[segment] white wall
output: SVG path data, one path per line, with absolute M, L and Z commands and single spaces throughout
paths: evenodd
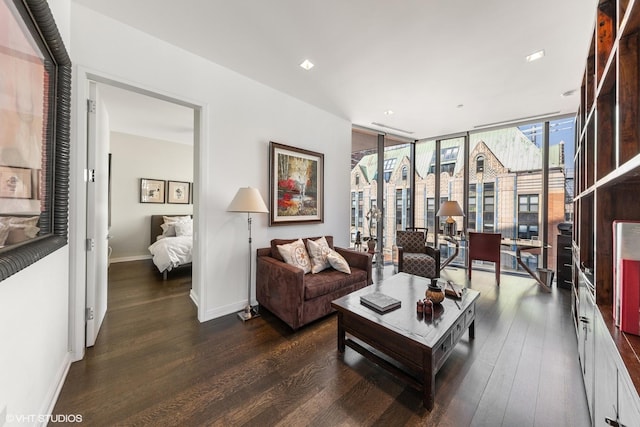
M 227 314 L 242 308 L 246 301 L 247 232 L 245 215 L 228 213 L 226 209 L 238 187 L 250 185 L 258 188 L 266 200 L 268 196 L 268 140 L 325 153 L 325 223 L 320 225 L 269 227 L 267 215 L 255 215 L 253 231 L 254 248 L 268 245 L 270 238 L 333 234 L 337 244 L 348 245 L 349 221 L 349 173 L 351 124 L 346 120 L 339 118 L 215 64 L 98 14 L 72 2 L 72 40 L 75 64 L 122 81 L 164 94 L 175 94 L 175 98 L 197 100 L 207 106 L 203 120 L 207 133 L 201 143 L 205 157 L 199 159 L 204 169 L 199 187 L 199 207 L 207 234 L 200 237 L 205 249 L 206 263 L 203 267 L 203 280 L 206 285 L 205 299 L 200 301 L 206 309 L 205 319 Z
M 70 361 L 68 350 L 68 246 L 65 246 L 29 267 L 21 271 L 0 283 L 0 367 L 0 408 L 6 404 L 8 419 L 13 415 L 46 414 L 57 393 L 57 387 L 66 372 Z
M 65 246 L 0 283 L 0 412 L 5 408 L 9 416 L 20 415 L 45 414 L 52 409 L 57 393 L 70 362 L 68 334 L 69 323 L 69 247 Z M 68 52 L 70 37 L 69 20 L 70 0 L 48 0 Z M 32 425 L 37 422 L 33 421 L 19 425 Z M 6 426 L 18 424 L 15 422 L 7 422 Z
M 192 214 L 193 204 L 158 204 L 140 203 L 140 178 L 145 178 L 189 182 L 193 182 L 193 165 L 194 161 L 193 146 L 168 141 L 164 141 L 117 132 L 111 132 L 112 178 L 112 220 L 110 232 L 111 237 L 110 244 L 112 248 L 111 262 L 150 258 L 148 248 L 150 240 L 150 216 L 161 214 Z

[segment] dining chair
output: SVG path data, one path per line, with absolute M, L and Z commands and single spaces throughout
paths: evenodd
M 495 262 L 495 274 L 497 285 L 500 286 L 500 277 L 501 233 L 468 232 L 468 277 L 471 281 L 473 260 Z

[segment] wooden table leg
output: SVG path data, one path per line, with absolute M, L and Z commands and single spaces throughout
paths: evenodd
M 475 339 L 475 319 L 470 323 L 469 328 L 469 338 L 471 339 Z
M 345 352 L 345 332 L 343 322 L 343 314 L 342 312 L 338 312 L 337 333 L 337 340 L 338 350 L 341 354 Z
M 424 350 L 423 361 L 423 377 L 424 387 L 423 396 L 423 405 L 429 410 L 433 409 L 434 404 L 435 382 L 435 377 L 431 350 Z

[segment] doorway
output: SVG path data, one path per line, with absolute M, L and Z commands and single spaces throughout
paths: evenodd
M 73 360 L 83 359 L 85 345 L 85 318 L 90 314 L 86 311 L 87 283 L 87 269 L 83 261 L 87 243 L 85 239 L 88 215 L 84 211 L 88 202 L 84 189 L 89 171 L 86 162 L 88 151 L 87 137 L 88 133 L 87 123 L 80 119 L 82 113 L 78 112 L 76 131 L 77 149 L 72 159 L 72 168 L 76 171 L 86 170 L 83 179 L 73 179 L 70 191 L 78 197 L 72 198 L 71 210 L 77 220 L 70 223 L 71 281 L 72 285 L 69 298 L 70 312 L 70 345 Z M 192 206 L 194 218 L 194 235 L 203 230 L 203 222 L 198 214 L 200 167 L 199 159 L 201 155 L 200 144 L 204 134 L 204 119 L 206 106 L 202 103 L 178 99 L 151 88 L 145 88 L 108 78 L 80 68 L 76 82 L 76 97 L 77 105 L 86 105 L 89 93 L 90 82 L 95 82 L 98 86 L 107 90 L 116 89 L 131 95 L 143 96 L 155 102 L 160 102 L 169 106 L 185 108 L 191 113 L 191 136 L 193 147 L 192 163 L 193 169 L 193 177 Z M 204 296 L 200 272 L 202 251 L 195 243 L 193 251 L 192 285 L 190 296 L 198 308 L 198 319 L 204 318 L 204 310 L 199 302 Z

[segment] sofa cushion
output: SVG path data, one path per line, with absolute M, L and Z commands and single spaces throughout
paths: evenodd
M 331 267 L 343 273 L 351 274 L 351 270 L 349 265 L 345 258 L 337 252 L 335 250 L 331 250 L 329 254 L 327 255 L 327 259 Z
M 285 262 L 284 258 L 280 255 L 278 248 L 279 245 L 283 245 L 288 244 L 294 242 L 299 239 L 271 239 L 271 256 L 277 260 Z M 333 236 L 324 236 L 330 248 L 332 249 L 334 248 L 333 243 Z M 309 238 L 302 239 L 306 246 L 306 241 L 310 239 L 313 240 L 318 240 L 321 236 Z
M 332 250 L 329 246 L 325 238 L 321 237 L 320 239 L 316 240 L 307 239 L 307 247 L 309 256 L 311 260 L 311 271 L 314 275 L 328 268 L 331 267 L 328 256 Z
M 287 264 L 300 268 L 304 271 L 305 274 L 311 272 L 311 263 L 309 257 L 302 239 L 299 239 L 291 243 L 277 246 L 279 253 Z
M 354 284 L 367 281 L 367 271 L 352 267 L 352 273 L 348 275 L 331 268 L 318 274 L 305 276 L 304 281 L 305 292 L 304 297 L 306 301 L 317 297 L 331 293 L 335 291 Z

